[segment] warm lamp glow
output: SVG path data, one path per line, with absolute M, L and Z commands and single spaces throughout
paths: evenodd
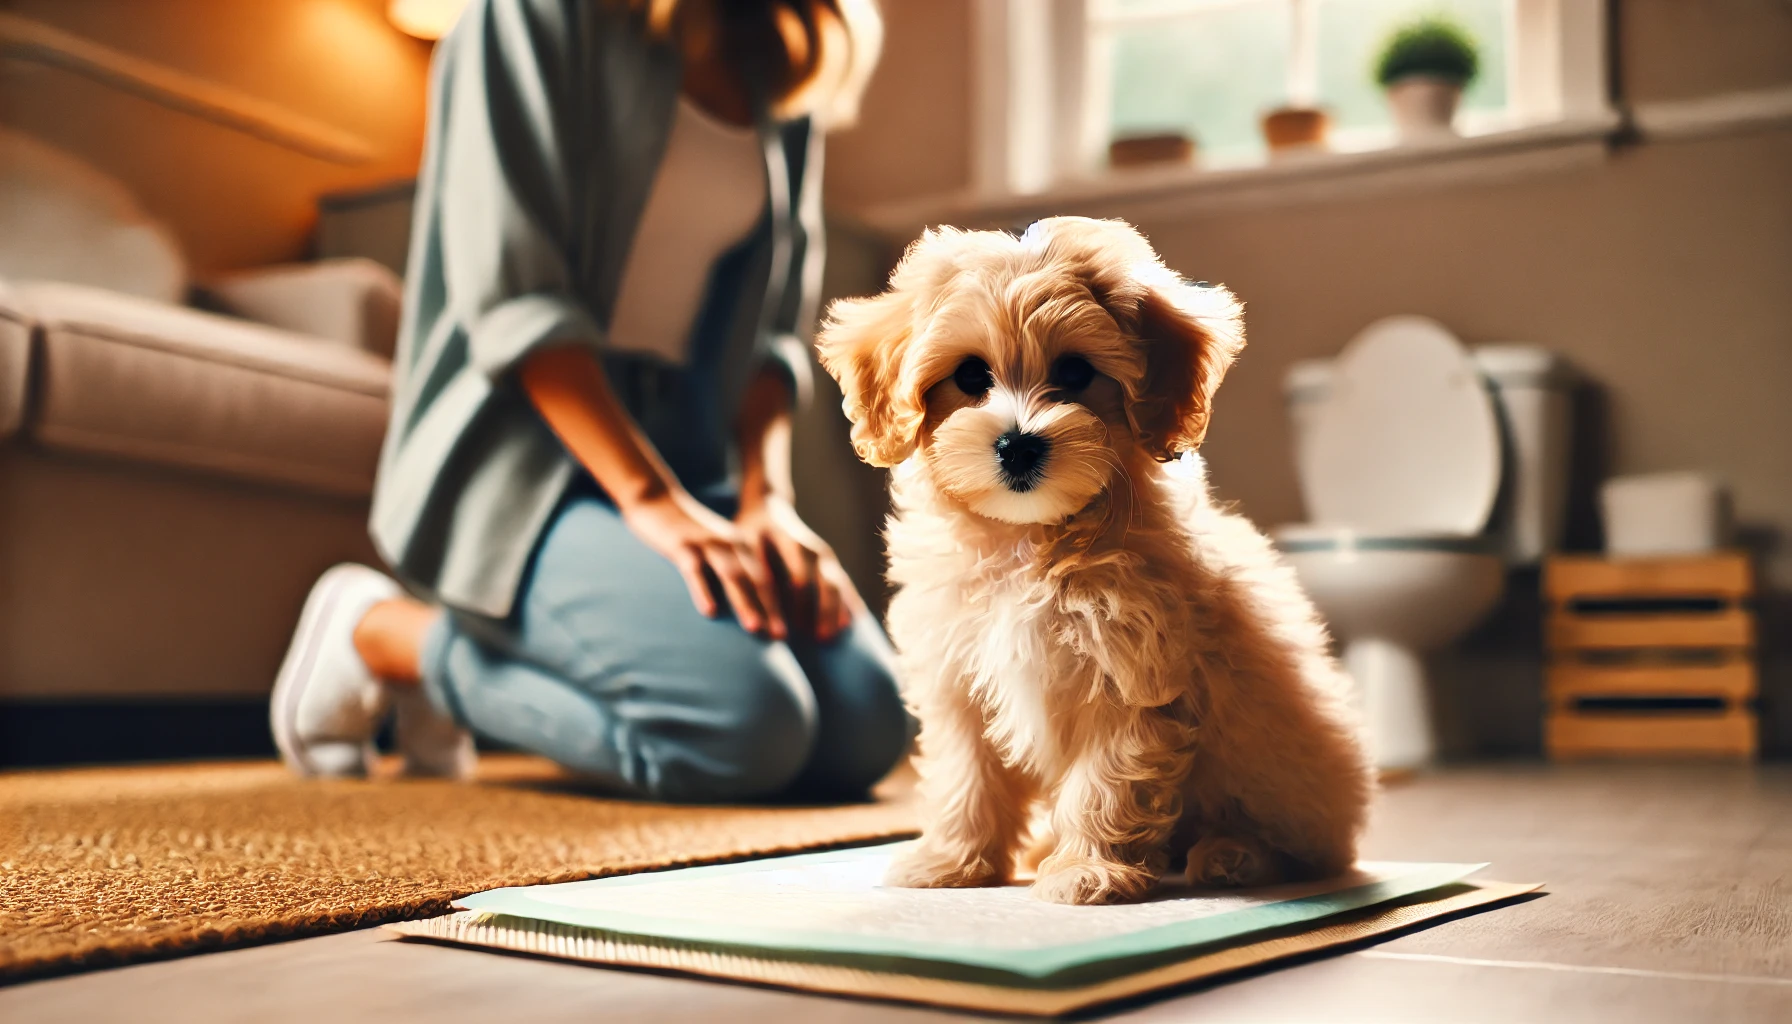
M 452 26 L 467 0 L 390 0 L 387 11 L 389 20 L 400 30 L 410 35 L 427 40 L 440 39 Z

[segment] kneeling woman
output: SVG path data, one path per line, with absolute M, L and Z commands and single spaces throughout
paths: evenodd
M 826 545 L 794 515 L 788 479 L 789 407 L 810 379 L 806 329 L 820 275 L 819 183 L 822 122 L 851 106 L 876 55 L 879 26 L 867 0 L 473 0 L 437 53 L 389 428 L 373 499 L 372 537 L 404 586 L 366 567 L 340 566 L 323 575 L 306 604 L 272 698 L 271 721 L 285 762 L 304 775 L 365 774 L 375 733 L 391 713 L 408 772 L 461 777 L 473 767 L 469 731 L 549 757 L 612 790 L 669 801 L 860 796 L 899 759 L 911 733 L 894 685 L 887 642 Z

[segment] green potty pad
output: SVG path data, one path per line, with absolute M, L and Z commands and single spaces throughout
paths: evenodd
M 899 843 L 550 885 L 496 889 L 457 900 L 462 915 L 394 927 L 407 935 L 478 945 L 491 945 L 621 965 L 658 967 L 796 987 L 1022 1013 L 1058 1013 L 1137 991 L 1141 979 L 1187 980 L 1189 965 L 1204 961 L 1219 971 L 1381 932 L 1438 914 L 1515 895 L 1514 887 L 1461 884 L 1481 864 L 1365 862 L 1340 879 L 1248 890 L 1199 890 L 1166 880 L 1139 902 L 1102 906 L 1065 906 L 1036 900 L 1023 885 L 960 889 L 903 889 L 880 884 L 889 862 L 907 844 Z

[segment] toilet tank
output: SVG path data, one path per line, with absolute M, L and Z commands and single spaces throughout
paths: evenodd
M 1560 546 L 1567 512 L 1572 375 L 1562 358 L 1545 348 L 1517 344 L 1487 344 L 1470 350 L 1494 397 L 1499 414 L 1504 446 L 1500 496 L 1486 530 L 1500 538 L 1508 563 L 1532 564 Z M 1283 386 L 1296 449 L 1296 466 L 1303 464 L 1303 447 L 1311 442 L 1313 420 L 1320 400 L 1330 393 L 1332 360 L 1304 360 L 1289 367 Z

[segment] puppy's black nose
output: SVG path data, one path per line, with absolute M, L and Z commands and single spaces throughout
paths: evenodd
M 997 438 L 994 447 L 1002 472 L 1011 490 L 1028 491 L 1037 481 L 1043 464 L 1049 454 L 1051 445 L 1049 439 L 1035 434 L 1009 431 Z

